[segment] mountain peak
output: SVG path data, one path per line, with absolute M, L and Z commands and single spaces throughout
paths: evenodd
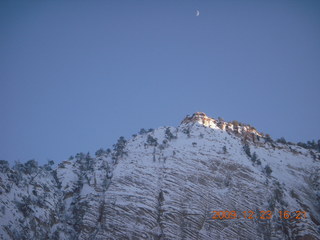
M 217 120 L 216 120 L 213 118 L 208 117 L 205 113 L 201 112 L 196 112 L 191 116 L 187 115 L 183 120 L 181 123 L 182 124 L 195 123 L 199 123 L 205 126 L 214 128 L 215 125 L 216 127 Z
M 204 112 L 195 112 L 194 114 L 190 116 L 188 115 L 182 120 L 181 125 L 186 125 L 198 123 L 199 124 L 209 128 L 218 129 L 232 133 L 236 135 L 244 137 L 244 140 L 249 140 L 254 141 L 259 140 L 260 137 L 266 137 L 261 133 L 259 132 L 253 127 L 248 124 L 244 124 L 235 120 L 231 122 L 224 121 L 222 118 L 215 119 L 207 116 Z
M 0 239 L 187 239 L 200 239 L 204 240 L 219 239 L 302 239 L 319 240 L 319 232 L 320 154 L 312 149 L 305 149 L 299 146 L 280 143 L 264 144 L 266 139 L 252 127 L 235 121 L 227 122 L 220 118 L 214 119 L 201 112 L 197 112 L 184 119 L 179 127 L 161 127 L 154 130 L 141 130 L 139 134 L 127 141 L 121 136 L 112 150 L 99 149 L 94 158 L 88 154 L 80 153 L 59 164 L 56 169 L 52 169 L 49 163 L 40 168 L 33 159 L 24 164 L 18 163 L 12 168 L 4 161 L 0 161 Z M 245 213 L 250 211 L 254 217 L 253 222 Z M 221 232 L 221 227 L 227 230 Z

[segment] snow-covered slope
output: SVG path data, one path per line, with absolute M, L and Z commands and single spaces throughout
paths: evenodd
M 163 127 L 150 131 L 146 131 L 127 141 L 120 138 L 113 151 L 101 151 L 95 158 L 79 153 L 75 159 L 62 162 L 56 170 L 50 170 L 38 167 L 31 171 L 2 168 L 0 175 L 0 237 L 4 239 L 320 239 L 320 157 L 318 152 L 305 149 L 295 145 L 276 143 L 250 126 L 237 123 L 230 123 L 210 118 L 202 113 L 196 113 L 190 117 L 186 117 L 178 127 Z M 237 219 L 212 219 L 217 214 L 212 211 L 236 211 Z M 280 218 L 280 211 L 291 214 L 288 219 Z M 273 212 L 272 219 L 266 219 L 266 211 Z M 301 216 L 295 219 L 294 211 L 301 211 Z

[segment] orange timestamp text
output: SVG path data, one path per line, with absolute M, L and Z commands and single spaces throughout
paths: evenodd
M 239 212 L 235 211 L 222 210 L 224 211 L 212 211 L 213 215 L 212 215 L 211 219 L 219 220 L 228 219 L 241 219 L 239 218 L 246 219 L 270 219 L 274 217 L 277 217 L 281 219 L 298 219 L 307 218 L 307 213 L 304 211 L 296 210 L 298 211 L 285 211 L 283 210 L 275 212 L 269 210 L 265 211 L 253 211 L 251 210 Z

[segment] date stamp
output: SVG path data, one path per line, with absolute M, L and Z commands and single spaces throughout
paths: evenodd
M 260 220 L 267 219 L 271 219 L 275 217 L 279 218 L 280 219 L 298 219 L 307 218 L 307 213 L 304 211 L 299 210 L 295 211 L 276 211 L 274 212 L 269 210 L 263 211 L 264 210 L 258 211 L 253 211 L 251 210 L 239 212 L 235 211 L 221 210 L 223 211 L 211 211 L 212 214 L 211 219 L 217 220 L 234 219 L 262 219 Z

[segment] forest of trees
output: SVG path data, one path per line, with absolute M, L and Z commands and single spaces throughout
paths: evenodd
M 0 160 L 0 172 L 6 173 L 11 169 L 24 174 L 32 174 L 37 173 L 38 169 L 42 169 L 47 171 L 51 171 L 55 161 L 50 160 L 41 167 L 36 160 L 32 159 L 24 163 L 18 161 L 14 163 L 11 168 L 8 161 L 4 160 Z M 107 156 L 111 154 L 113 159 L 117 161 L 120 158 L 127 154 L 125 149 L 127 141 L 123 136 L 118 139 L 117 143 L 113 145 L 113 150 L 109 149 L 104 150 L 103 148 L 98 149 L 95 153 L 96 157 Z M 78 161 L 82 163 L 83 167 L 90 167 L 90 163 L 92 159 L 89 153 L 85 154 L 81 152 L 74 156 L 70 156 L 69 160 L 74 160 Z M 320 152 L 320 138 L 318 141 L 312 140 L 313 141 L 302 142 L 298 142 L 297 145 L 306 149 L 314 150 Z M 148 134 L 147 140 L 147 144 L 153 146 L 157 146 L 158 144 L 157 139 L 152 137 L 149 133 L 153 132 L 155 130 L 150 128 L 151 129 L 146 130 L 142 128 L 139 132 L 140 135 Z M 249 145 L 245 144 L 243 147 L 244 151 L 251 160 L 255 163 L 260 164 L 260 161 L 255 153 L 251 154 Z M 169 141 L 177 138 L 170 130 L 170 128 L 166 128 L 165 133 L 165 145 Z M 286 141 L 286 140 L 283 136 L 275 141 L 283 144 L 295 145 L 296 144 Z M 268 142 L 271 138 L 267 133 L 266 138 Z M 222 152 L 227 153 L 226 147 Z M 234 125 L 238 124 L 235 121 Z M 185 133 L 190 134 L 189 131 Z M 193 147 L 194 145 L 197 143 L 193 143 Z

